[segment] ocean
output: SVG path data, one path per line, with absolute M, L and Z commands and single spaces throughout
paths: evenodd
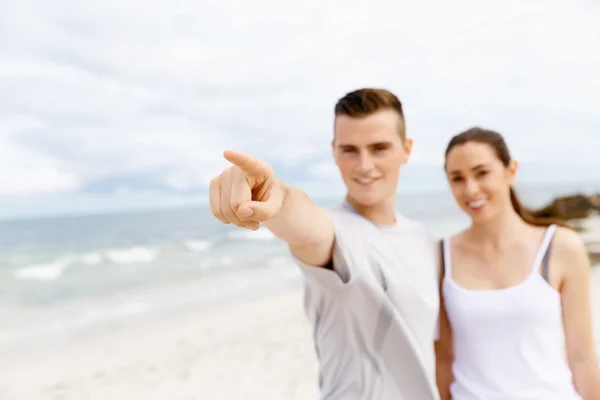
M 84 329 L 103 323 L 120 323 L 189 305 L 194 307 L 211 305 L 273 290 L 285 290 L 299 285 L 300 275 L 289 259 L 286 246 L 265 229 L 253 232 L 222 224 L 215 219 L 206 205 L 194 208 L 161 210 L 149 212 L 43 218 L 0 221 L 0 350 L 13 347 L 27 338 L 61 340 L 75 328 Z M 397 207 L 404 215 L 422 222 L 432 234 L 438 237 L 457 231 L 467 225 L 468 221 L 458 208 L 447 190 L 437 192 L 399 193 Z M 555 185 L 555 186 L 521 188 L 519 193 L 526 204 L 537 208 L 551 200 L 554 196 L 598 189 L 600 186 Z M 318 201 L 325 206 L 334 206 L 341 198 Z

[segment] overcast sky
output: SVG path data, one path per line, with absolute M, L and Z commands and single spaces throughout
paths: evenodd
M 337 194 L 339 178 L 331 163 L 332 107 L 339 96 L 361 86 L 391 88 L 405 104 L 409 136 L 416 140 L 406 185 L 415 188 L 444 184 L 430 177 L 440 172 L 444 147 L 453 134 L 476 124 L 504 133 L 514 156 L 522 162 L 525 178 L 533 181 L 598 180 L 600 190 L 600 112 L 600 6 L 593 0 L 502 1 L 495 9 L 487 2 L 471 0 L 443 1 L 346 1 L 311 0 L 288 2 L 269 0 L 242 1 L 182 0 L 62 0 L 55 2 L 37 0 L 0 0 L 0 216 L 141 208 L 206 201 L 207 182 L 226 165 L 221 152 L 227 148 L 246 151 L 269 160 L 284 180 L 301 185 L 315 195 Z

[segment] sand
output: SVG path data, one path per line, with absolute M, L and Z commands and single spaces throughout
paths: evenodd
M 244 304 L 232 305 L 220 310 L 171 316 L 144 326 L 132 327 L 86 338 L 70 345 L 2 361 L 3 367 L 0 376 L 0 399 L 84 400 L 176 399 L 304 399 L 317 399 L 316 361 L 311 340 L 310 330 L 303 312 L 300 291 L 290 294 L 264 298 Z
M 4 400 L 30 399 L 53 400 L 167 399 L 177 400 L 208 399 L 274 399 L 305 400 L 318 398 L 316 370 L 317 366 L 309 327 L 303 313 L 301 293 L 296 291 L 290 294 L 266 297 L 243 304 L 234 304 L 216 311 L 188 312 L 166 317 L 159 321 L 84 338 L 75 343 L 2 361 L 3 368 L 0 377 L 0 398 Z M 600 268 L 593 268 L 592 273 L 593 299 L 597 342 L 600 347 Z

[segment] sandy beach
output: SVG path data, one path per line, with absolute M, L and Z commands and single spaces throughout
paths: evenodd
M 318 398 L 317 383 L 317 367 L 310 329 L 302 308 L 302 294 L 297 288 L 286 294 L 266 295 L 243 302 L 227 304 L 218 308 L 200 310 L 189 308 L 142 323 L 90 335 L 46 349 L 4 359 L 0 383 L 0 399 L 5 400 L 35 399 L 44 400 L 90 400 L 171 399 L 175 400 L 210 399 L 268 399 L 305 400 Z M 597 264 L 592 270 L 591 282 L 596 340 L 600 349 L 600 269 Z
M 287 295 L 270 296 L 243 304 L 227 306 L 221 310 L 172 316 L 148 325 L 125 329 L 89 338 L 68 346 L 15 359 L 3 360 L 3 372 L 0 376 L 0 398 L 14 400 L 21 399 L 58 400 L 161 399 L 185 400 L 200 399 L 318 399 L 316 383 L 316 363 L 311 340 L 310 330 L 302 310 L 301 293 L 296 291 Z M 597 342 L 600 346 L 600 268 L 593 268 L 592 275 L 593 298 Z
M 67 346 L 59 346 L 51 350 L 3 360 L 4 370 L 0 376 L 0 399 L 76 400 L 91 399 L 174 399 L 306 399 L 317 398 L 316 381 L 316 364 L 309 327 L 303 314 L 301 292 L 295 291 L 287 295 L 270 296 L 243 304 L 231 305 L 218 310 L 175 315 L 147 324 L 89 337 Z

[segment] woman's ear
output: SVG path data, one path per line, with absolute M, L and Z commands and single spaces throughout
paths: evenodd
M 518 161 L 513 159 L 511 159 L 507 168 L 507 172 L 509 181 L 509 185 L 513 186 L 515 184 L 517 176 L 519 165 Z

